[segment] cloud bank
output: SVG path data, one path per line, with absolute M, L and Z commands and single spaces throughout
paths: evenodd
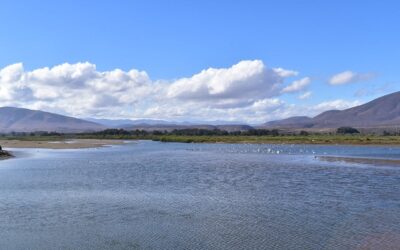
M 146 72 L 134 69 L 127 71 L 116 69 L 109 71 L 98 71 L 95 65 L 88 62 L 71 64 L 67 63 L 55 66 L 50 68 L 46 67 L 33 70 L 25 70 L 22 63 L 13 64 L 0 69 L 0 106 L 15 106 L 43 110 L 81 117 L 132 118 L 151 118 L 181 120 L 238 120 L 255 123 L 296 114 L 299 110 L 281 100 L 281 96 L 287 93 L 299 93 L 302 100 L 311 96 L 310 92 L 304 92 L 311 83 L 311 79 L 307 77 L 293 80 L 287 84 L 288 79 L 299 76 L 297 71 L 280 68 L 269 68 L 261 60 L 245 60 L 226 68 L 209 68 L 191 76 L 168 81 L 152 80 Z M 303 110 L 302 114 L 317 112 L 315 109 Z M 335 78 L 335 82 L 343 82 L 342 78 Z

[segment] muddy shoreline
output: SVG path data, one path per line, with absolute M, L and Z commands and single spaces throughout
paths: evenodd
M 90 148 L 103 147 L 109 145 L 119 145 L 124 144 L 124 140 L 112 140 L 90 139 L 75 139 L 71 140 L 49 141 L 34 141 L 12 140 L 0 140 L 0 145 L 4 148 L 33 148 L 54 149 L 71 149 Z

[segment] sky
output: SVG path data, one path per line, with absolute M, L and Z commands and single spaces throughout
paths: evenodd
M 133 1 L 94 1 L 0 0 L 0 106 L 11 106 L 42 110 L 84 118 L 136 119 L 145 118 L 175 121 L 225 121 L 257 124 L 272 120 L 301 115 L 312 116 L 329 109 L 344 109 L 367 102 L 377 97 L 400 90 L 400 1 L 342 1 L 283 0 L 279 1 L 227 1 L 223 0 L 185 1 Z

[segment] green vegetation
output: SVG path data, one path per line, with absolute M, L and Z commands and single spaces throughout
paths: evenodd
M 108 129 L 103 131 L 90 133 L 69 134 L 47 133 L 42 132 L 38 133 L 22 133 L 10 135 L 2 135 L 4 139 L 8 140 L 43 141 L 53 141 L 69 139 L 113 139 L 136 140 L 151 140 L 165 142 L 202 143 L 249 143 L 294 144 L 338 144 L 371 145 L 400 145 L 400 136 L 387 133 L 383 135 L 368 135 L 357 133 L 350 134 L 346 133 L 329 134 L 313 133 L 305 131 L 301 131 L 297 133 L 289 133 L 276 130 L 257 129 L 246 131 L 238 131 L 230 132 L 221 130 L 191 129 L 164 131 L 152 131 L 138 130 L 128 131 L 121 129 Z
M 294 135 L 270 136 L 176 136 L 168 135 L 153 139 L 154 140 L 158 140 L 164 142 L 175 142 L 198 143 L 262 143 L 269 144 L 267 143 L 276 144 L 338 144 L 361 145 L 400 145 L 400 136 L 391 136 L 357 135 L 353 136 L 345 135 L 334 135 L 320 134 L 318 135 L 312 135 L 308 136 Z
M 356 129 L 352 127 L 341 127 L 337 129 L 337 134 L 359 134 L 360 132 Z

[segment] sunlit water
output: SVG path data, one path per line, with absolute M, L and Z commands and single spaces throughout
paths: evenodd
M 313 146 L 224 144 L 189 144 L 146 142 L 139 142 L 125 145 L 96 149 L 70 150 L 16 150 L 17 158 L 0 162 L 0 249 L 358 249 L 395 249 L 400 246 L 400 166 L 380 166 L 320 161 L 314 156 L 325 155 L 389 158 L 400 158 L 400 148 L 388 147 Z

